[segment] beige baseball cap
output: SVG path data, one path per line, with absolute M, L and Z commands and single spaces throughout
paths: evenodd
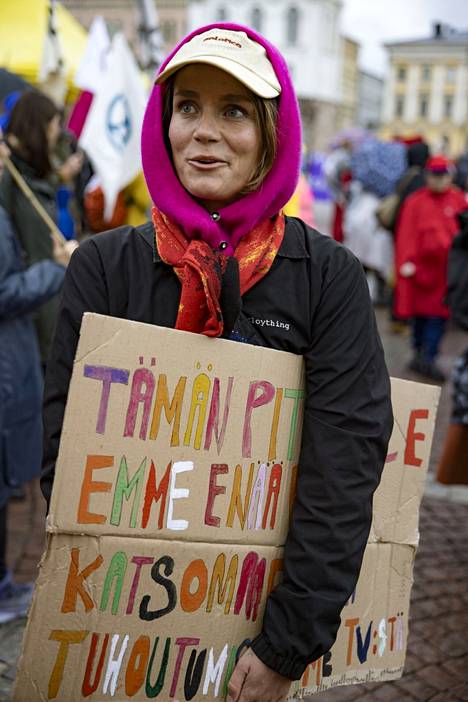
M 250 39 L 245 32 L 228 30 L 221 28 L 213 28 L 203 33 L 195 36 L 181 47 L 158 76 L 156 80 L 156 84 L 161 84 L 170 76 L 185 65 L 196 63 L 203 63 L 212 65 L 229 73 L 256 94 L 264 98 L 276 98 L 281 92 L 281 87 L 265 49 L 262 45 Z

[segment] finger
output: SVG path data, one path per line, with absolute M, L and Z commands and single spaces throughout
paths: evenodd
M 247 677 L 248 672 L 243 667 L 238 664 L 235 668 L 228 684 L 228 694 L 225 702 L 239 702 L 241 693 Z

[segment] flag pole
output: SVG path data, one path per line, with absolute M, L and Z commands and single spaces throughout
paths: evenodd
M 37 213 L 49 228 L 52 238 L 60 245 L 64 245 L 67 241 L 58 227 L 49 214 L 35 195 L 11 160 L 7 155 L 2 155 L 3 162 L 20 189 Z

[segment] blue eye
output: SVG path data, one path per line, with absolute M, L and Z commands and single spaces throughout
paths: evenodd
M 186 102 L 182 102 L 178 107 L 178 111 L 183 114 L 192 114 L 194 110 L 194 107 L 192 103 Z
M 226 110 L 226 114 L 228 117 L 235 118 L 239 118 L 244 116 L 245 114 L 244 110 L 238 107 L 231 107 Z

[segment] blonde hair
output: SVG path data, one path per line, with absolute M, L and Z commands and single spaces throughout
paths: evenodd
M 251 93 L 254 106 L 255 119 L 259 129 L 262 142 L 260 159 L 250 179 L 241 194 L 245 194 L 256 191 L 260 186 L 270 171 L 275 160 L 277 148 L 277 130 L 278 98 L 267 99 Z M 163 100 L 163 126 L 165 143 L 169 154 L 171 154 L 171 148 L 168 134 L 173 108 L 174 74 L 165 82 Z
M 250 180 L 244 189 L 243 194 L 253 192 L 258 189 L 268 174 L 272 167 L 276 157 L 277 145 L 277 126 L 278 104 L 277 99 L 268 99 L 252 94 L 255 108 L 255 117 L 259 128 L 262 141 L 261 150 L 261 156 L 256 168 Z

